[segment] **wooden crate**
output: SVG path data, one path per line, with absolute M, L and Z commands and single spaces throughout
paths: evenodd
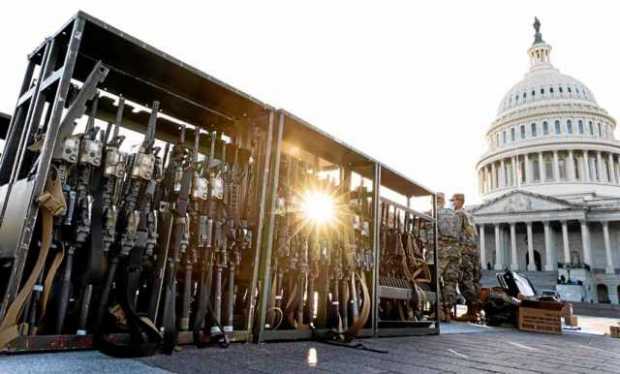
M 540 308 L 525 307 L 521 306 L 518 310 L 518 327 L 520 330 L 555 334 L 562 334 L 561 314 L 561 310 L 556 310 Z
M 565 323 L 567 326 L 576 327 L 578 326 L 578 317 L 575 315 L 570 315 L 569 317 L 565 317 Z

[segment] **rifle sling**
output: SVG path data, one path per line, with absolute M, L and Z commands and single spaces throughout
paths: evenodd
M 40 321 L 44 318 L 46 313 L 48 300 L 53 287 L 53 283 L 56 275 L 61 265 L 64 258 L 64 244 L 60 243 L 60 251 L 57 252 L 55 257 L 50 266 L 47 274 L 44 281 L 43 288 L 43 292 L 41 300 L 40 309 Z
M 155 325 L 147 316 L 140 314 L 136 311 L 135 300 L 135 295 L 140 283 L 143 268 L 142 264 L 145 248 L 141 247 L 134 247 L 128 256 L 120 265 L 119 282 L 120 280 L 119 290 L 122 290 L 120 300 L 121 305 L 126 314 L 130 338 L 128 344 L 121 344 L 110 339 L 103 335 L 97 335 L 97 343 L 101 351 L 109 355 L 117 357 L 140 357 L 154 355 L 157 351 L 162 339 L 159 329 Z
M 35 283 L 44 269 L 53 238 L 54 217 L 63 214 L 66 209 L 66 204 L 59 178 L 50 176 L 46 184 L 46 190 L 38 197 L 38 201 L 42 218 L 41 232 L 42 242 L 36 262 L 30 275 L 18 294 L 8 309 L 4 319 L 0 325 L 0 349 L 5 347 L 20 336 L 20 331 L 27 331 L 26 326 L 22 326 L 18 325 L 22 313 L 26 302 L 31 296 Z M 58 255 L 53 263 L 58 263 Z M 51 274 L 52 279 L 54 274 Z M 50 275 L 48 272 L 48 279 Z

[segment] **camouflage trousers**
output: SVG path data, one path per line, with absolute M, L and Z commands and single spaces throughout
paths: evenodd
M 461 252 L 462 256 L 460 271 L 459 288 L 468 305 L 475 306 L 479 305 L 480 291 L 480 279 L 481 275 L 480 254 L 476 245 L 464 245 Z
M 457 286 L 459 279 L 459 273 L 461 265 L 461 256 L 460 249 L 456 243 L 448 241 L 440 241 L 438 243 L 438 259 L 439 263 L 438 272 L 441 284 L 441 302 L 444 308 L 452 308 L 456 304 L 457 298 Z

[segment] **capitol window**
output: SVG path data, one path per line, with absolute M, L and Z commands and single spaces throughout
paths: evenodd
M 568 87 L 567 89 L 568 93 L 572 93 L 571 87 Z
M 521 139 L 525 139 L 526 132 L 525 129 L 525 125 L 521 125 L 520 130 Z
M 578 123 L 578 128 L 579 134 L 582 134 L 583 136 L 584 132 L 583 121 L 581 120 L 579 120 Z
M 550 93 L 553 94 L 554 92 L 554 90 L 552 86 L 550 89 Z
M 572 122 L 571 120 L 567 120 L 567 132 L 568 134 L 572 134 Z
M 600 137 L 601 135 L 601 124 L 599 123 L 597 123 L 597 136 Z
M 537 130 L 536 123 L 532 123 L 531 126 L 531 133 L 532 137 L 536 137 L 537 135 Z
M 589 121 L 589 132 L 592 137 L 594 134 L 593 125 L 592 121 Z
M 555 122 L 555 132 L 556 134 L 560 134 L 561 132 L 561 127 L 560 122 L 561 121 L 557 120 Z
M 502 144 L 506 144 L 507 139 L 506 136 L 506 132 L 505 129 L 502 133 Z
M 513 128 L 515 127 L 511 128 L 511 141 L 514 142 L 515 140 L 515 128 Z
M 540 91 L 541 95 L 544 95 L 545 91 L 544 88 L 541 88 Z
M 559 88 L 559 92 L 562 93 L 563 93 L 563 90 L 561 86 Z
M 543 123 L 543 135 L 548 135 L 549 133 L 548 124 L 545 120 Z

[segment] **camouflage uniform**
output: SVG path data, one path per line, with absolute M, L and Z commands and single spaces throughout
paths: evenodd
M 461 256 L 458 239 L 458 219 L 453 210 L 445 208 L 441 208 L 437 210 L 438 230 L 439 234 L 438 243 L 438 272 L 441 282 L 441 301 L 445 311 L 454 307 L 457 300 L 457 294 L 456 287 L 458 282 L 461 263 Z
M 463 209 L 459 209 L 454 213 L 458 218 L 458 223 L 460 236 L 459 245 L 461 252 L 461 262 L 459 282 L 459 288 L 468 305 L 475 307 L 479 305 L 480 291 L 480 277 L 481 273 L 480 262 L 480 254 L 477 243 L 477 233 L 471 218 Z

